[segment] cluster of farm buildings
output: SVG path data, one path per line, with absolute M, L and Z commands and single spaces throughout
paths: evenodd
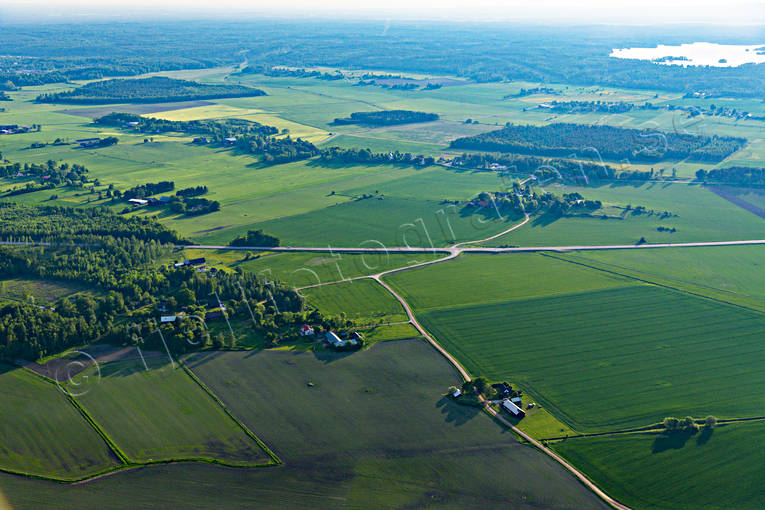
M 28 126 L 10 125 L 0 125 L 0 135 L 9 134 L 13 134 L 26 133 L 31 132 L 32 128 Z

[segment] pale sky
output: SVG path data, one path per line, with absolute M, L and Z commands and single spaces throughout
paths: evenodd
M 240 18 L 244 16 L 335 17 L 356 18 L 363 17 L 401 19 L 441 19 L 479 21 L 502 21 L 515 20 L 545 22 L 654 24 L 669 23 L 756 24 L 765 24 L 765 0 L 610 0 L 418 0 L 227 0 L 223 2 L 212 2 L 208 0 L 0 0 L 0 20 L 13 20 L 22 17 L 32 20 L 54 20 L 58 18 L 117 18 L 121 16 L 188 17 L 225 17 Z

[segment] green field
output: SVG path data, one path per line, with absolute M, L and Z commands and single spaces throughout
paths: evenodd
M 0 393 L 2 397 L 2 419 L 0 423 L 0 469 L 9 471 L 69 480 L 87 477 L 116 466 L 120 462 L 110 451 L 106 443 L 55 385 L 23 369 L 0 365 Z
M 516 381 L 560 419 L 578 431 L 612 430 L 647 425 L 670 415 L 745 417 L 760 415 L 765 399 L 760 391 L 765 378 L 757 369 L 765 360 L 765 352 L 761 347 L 761 334 L 765 325 L 765 316 L 759 313 L 649 286 L 636 286 L 551 297 L 431 311 L 419 314 L 423 324 L 473 373 L 485 375 L 492 379 Z
M 583 268 L 538 254 L 471 255 L 462 255 L 455 260 L 390 275 L 385 278 L 417 312 L 479 304 L 486 304 L 619 287 L 633 284 L 628 280 L 621 277 Z
M 765 481 L 761 467 L 763 461 L 761 449 L 757 447 L 765 438 L 765 427 L 762 421 L 719 426 L 710 434 L 702 433 L 689 438 L 672 439 L 650 434 L 634 434 L 593 438 L 571 439 L 551 444 L 554 449 L 579 467 L 607 492 L 622 502 L 633 507 L 648 510 L 738 509 L 752 510 L 761 508 L 765 495 Z
M 412 306 L 424 326 L 475 375 L 516 382 L 566 424 L 579 431 L 610 430 L 644 425 L 661 420 L 665 415 L 712 414 L 733 417 L 757 416 L 762 404 L 756 367 L 763 360 L 758 338 L 765 324 L 765 318 L 760 313 L 657 287 L 541 255 L 469 255 L 447 263 L 392 275 L 387 278 Z M 730 400 L 708 398 L 715 393 L 725 394 Z M 676 366 L 676 359 L 684 359 L 682 366 Z
M 219 405 L 196 384 L 177 364 L 175 369 L 165 358 L 147 360 L 149 371 L 139 360 L 109 363 L 101 367 L 101 378 L 87 393 L 77 398 L 79 402 L 130 460 L 140 462 L 186 459 L 210 460 L 233 465 L 247 465 L 268 464 L 271 459 L 224 411 Z
M 82 289 L 77 286 L 66 283 L 41 280 L 31 280 L 19 278 L 10 278 L 12 279 L 0 280 L 0 300 L 6 299 L 16 301 L 51 303 L 63 297 L 74 294 Z
M 338 316 L 343 314 L 349 319 L 373 323 L 380 321 L 391 322 L 406 321 L 408 318 L 402 306 L 390 293 L 374 280 L 368 279 L 358 280 L 322 286 L 303 290 L 302 294 L 306 296 L 309 304 L 327 315 Z
M 158 218 L 194 240 L 208 244 L 222 244 L 252 228 L 264 228 L 291 245 L 354 245 L 371 240 L 390 246 L 404 244 L 445 246 L 455 237 L 461 241 L 485 238 L 507 228 L 504 221 L 481 222 L 450 210 L 443 200 L 467 200 L 482 191 L 495 191 L 506 185 L 495 173 L 456 171 L 439 167 L 424 168 L 357 165 L 323 165 L 310 161 L 265 167 L 256 158 L 218 147 L 191 146 L 191 137 L 172 134 L 154 136 L 154 143 L 143 143 L 144 135 L 93 125 L 79 110 L 31 102 L 39 94 L 63 90 L 66 85 L 47 85 L 9 93 L 15 100 L 4 105 L 0 123 L 43 124 L 43 131 L 2 137 L 0 149 L 6 159 L 42 163 L 50 159 L 85 164 L 101 182 L 102 191 L 110 183 L 122 188 L 167 179 L 175 181 L 177 188 L 206 184 L 210 188 L 209 199 L 221 202 L 222 211 L 192 218 L 161 212 Z M 605 122 L 632 128 L 654 121 L 660 129 L 670 129 L 675 119 L 665 111 L 637 111 L 624 115 L 549 115 L 532 107 L 551 98 L 530 96 L 512 100 L 502 99 L 528 83 L 458 85 L 431 91 L 408 91 L 356 86 L 349 82 L 291 78 L 272 78 L 259 75 L 232 75 L 228 81 L 264 89 L 270 96 L 214 100 L 202 105 L 166 111 L 167 105 L 140 105 L 150 115 L 176 119 L 244 118 L 272 125 L 317 142 L 331 133 L 341 135 L 322 144 L 439 155 L 452 139 L 495 129 L 507 122 L 541 124 L 558 121 Z M 762 231 L 763 220 L 696 186 L 651 184 L 637 186 L 619 184 L 582 188 L 550 187 L 554 192 L 578 191 L 589 198 L 623 206 L 629 204 L 670 211 L 678 216 L 665 220 L 645 216 L 616 220 L 535 218 L 529 225 L 492 243 L 517 245 L 603 243 L 632 243 L 643 237 L 652 242 L 749 238 Z M 381 128 L 329 125 L 334 118 L 377 108 L 400 108 L 439 113 L 442 120 L 431 123 Z M 706 118 L 705 130 L 751 137 L 752 143 L 730 158 L 736 164 L 759 164 L 765 156 L 765 146 L 758 145 L 760 122 L 732 124 L 728 119 Z M 84 191 L 60 189 L 18 196 L 18 202 L 84 206 L 105 205 L 121 210 L 124 204 L 110 204 Z M 654 92 L 585 87 L 561 87 L 556 100 L 654 100 Z M 30 143 L 108 135 L 120 137 L 118 146 L 83 151 L 68 145 L 29 149 Z M 176 77 L 196 76 L 201 82 L 220 83 L 227 70 L 212 72 L 170 72 L 161 74 Z M 692 175 L 699 165 L 676 163 L 680 176 Z M 357 201 L 360 195 L 377 191 L 386 199 Z M 661 94 L 658 101 L 693 102 Z M 657 226 L 675 227 L 675 234 L 657 232 Z M 757 111 L 757 105 L 748 101 L 747 111 Z M 115 111 L 136 106 L 114 105 Z M 464 124 L 468 117 L 481 123 Z M 12 183 L 0 181 L 0 189 Z

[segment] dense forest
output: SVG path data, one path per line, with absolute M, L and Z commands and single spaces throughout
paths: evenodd
M 534 174 L 541 179 L 554 178 L 584 184 L 600 180 L 647 180 L 651 178 L 663 176 L 663 172 L 657 175 L 653 170 L 647 171 L 618 169 L 610 165 L 598 161 L 576 160 L 556 158 L 545 158 L 533 156 L 514 154 L 504 154 L 467 153 L 453 159 L 450 164 L 455 167 L 460 168 L 477 169 L 502 173 L 516 174 Z
M 747 141 L 742 138 L 716 136 L 681 136 L 675 133 L 621 128 L 602 125 L 585 125 L 558 123 L 544 126 L 518 125 L 509 125 L 500 130 L 458 139 L 451 142 L 451 148 L 497 152 L 510 152 L 524 154 L 580 158 L 590 156 L 595 151 L 603 158 L 614 160 L 645 161 L 657 161 L 669 159 L 689 159 L 695 161 L 718 162 L 740 149 Z
M 266 95 L 262 90 L 236 85 L 215 85 L 203 84 L 185 80 L 180 80 L 163 77 L 152 77 L 141 79 L 115 79 L 93 82 L 69 91 L 39 95 L 36 101 L 48 103 L 93 104 L 128 103 L 145 103 L 166 102 L 223 98 L 248 97 Z
M 310 318 L 317 326 L 338 327 L 340 321 L 306 309 L 303 298 L 291 289 L 247 273 L 201 272 L 190 266 L 157 264 L 160 257 L 169 257 L 173 249 L 167 242 L 178 242 L 178 235 L 151 219 L 121 217 L 101 208 L 83 210 L 49 207 L 25 207 L 0 203 L 0 237 L 21 241 L 50 239 L 52 244 L 38 247 L 28 246 L 0 247 L 0 276 L 74 283 L 80 288 L 98 288 L 96 293 L 84 292 L 70 298 L 62 298 L 51 306 L 41 306 L 32 301 L 5 304 L 0 311 L 0 359 L 34 359 L 86 343 L 104 339 L 119 344 L 136 344 L 135 333 L 145 338 L 138 343 L 147 348 L 161 348 L 155 327 L 148 328 L 147 320 L 156 319 L 160 305 L 171 313 L 180 311 L 205 316 L 206 311 L 224 303 L 227 315 L 239 315 L 255 322 L 254 326 L 273 342 L 286 335 L 296 335 L 294 326 Z M 170 349 L 177 354 L 207 346 L 217 347 L 216 340 L 204 336 L 197 321 L 180 321 L 164 326 Z
M 84 208 L 80 209 L 51 206 L 26 207 L 7 202 L 0 202 L 0 239 L 7 241 L 72 241 L 83 237 L 102 236 L 117 239 L 127 239 L 131 238 L 143 241 L 156 241 L 163 244 L 182 242 L 182 238 L 153 219 L 138 216 L 126 217 L 115 214 L 106 208 Z
M 440 119 L 438 114 L 403 110 L 383 110 L 385 111 L 362 112 L 352 112 L 349 118 L 338 118 L 334 119 L 334 124 L 356 124 L 374 126 L 382 126 L 433 121 Z

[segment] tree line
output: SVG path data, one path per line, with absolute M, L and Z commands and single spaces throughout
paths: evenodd
M 184 80 L 173 79 L 165 77 L 153 77 L 140 79 L 113 79 L 92 82 L 73 90 L 55 93 L 41 94 L 36 100 L 43 103 L 98 104 L 105 104 L 125 102 L 132 103 L 148 103 L 242 97 L 262 96 L 266 94 L 262 90 L 238 85 L 213 85 Z

